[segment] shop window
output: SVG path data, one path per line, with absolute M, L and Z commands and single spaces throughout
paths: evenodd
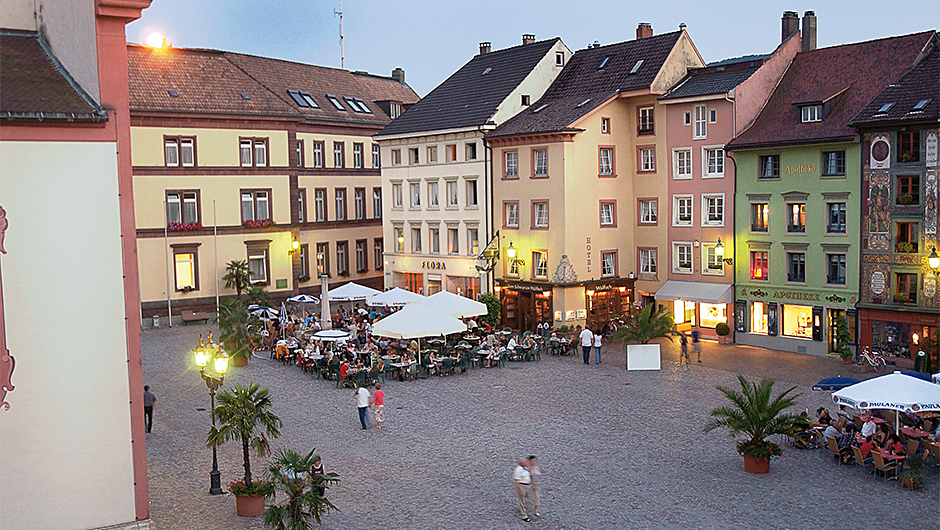
M 813 338 L 812 310 L 811 306 L 792 305 L 784 304 L 782 315 L 782 332 L 783 336 L 802 338 Z
M 750 251 L 750 278 L 756 280 L 768 280 L 769 272 L 769 259 L 767 251 Z
M 696 320 L 695 312 L 696 308 L 696 302 L 680 300 L 675 300 L 673 303 L 673 317 L 676 324 L 689 323 L 695 326 Z
M 726 306 L 725 304 L 719 304 L 699 303 L 699 315 L 700 321 L 699 323 L 702 328 L 713 328 L 719 323 L 727 323 Z
M 901 253 L 918 253 L 918 223 L 914 222 L 898 222 L 896 225 L 896 246 L 895 251 Z
M 899 175 L 897 178 L 897 195 L 896 204 L 901 205 L 919 205 L 919 201 L 920 179 L 919 175 Z
M 767 335 L 769 326 L 768 303 L 764 302 L 752 302 L 751 307 L 751 322 L 750 331 L 753 333 Z

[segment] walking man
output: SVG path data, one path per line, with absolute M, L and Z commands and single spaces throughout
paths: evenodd
M 537 465 L 536 458 L 534 455 L 530 455 L 528 461 L 528 466 L 527 468 L 530 474 L 533 506 L 533 512 L 536 517 L 541 516 L 538 510 L 539 502 L 539 493 L 540 471 Z
M 150 433 L 152 428 L 153 410 L 154 404 L 157 399 L 154 394 L 149 391 L 149 385 L 144 385 L 144 394 L 143 398 L 144 402 L 144 408 L 146 428 L 146 432 Z
M 579 336 L 582 348 L 583 356 L 583 361 L 585 365 L 588 365 L 590 360 L 590 352 L 593 345 L 594 338 L 594 334 L 589 328 L 585 327 L 580 333 Z
M 370 402 L 373 408 L 373 412 L 377 428 L 381 430 L 384 419 L 383 417 L 384 405 L 384 391 L 381 390 L 381 383 L 375 382 L 375 391 L 371 397 Z
M 523 521 L 529 522 L 530 520 L 527 514 L 528 506 L 531 494 L 531 476 L 527 468 L 528 461 L 522 457 L 518 462 L 513 474 L 514 487 L 518 498 L 520 510 Z
M 690 364 L 689 352 L 688 343 L 688 339 L 684 332 L 680 332 L 680 363 Z
M 359 416 L 362 431 L 367 429 L 366 420 L 366 414 L 370 401 L 370 392 L 364 385 L 360 385 L 356 392 L 356 396 Z
M 698 330 L 693 330 L 691 334 L 692 336 L 692 340 L 693 352 L 697 354 L 697 362 L 701 364 L 701 344 L 699 338 L 699 334 Z

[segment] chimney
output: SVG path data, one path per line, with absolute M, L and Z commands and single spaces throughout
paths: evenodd
M 810 51 L 816 49 L 817 35 L 817 21 L 814 11 L 806 11 L 803 16 L 802 36 L 802 51 Z
M 598 40 L 595 40 L 592 45 L 589 45 L 588 48 L 594 47 L 592 48 L 598 48 L 602 46 Z
M 535 35 L 533 34 L 523 34 L 522 37 L 522 44 L 524 45 L 531 44 L 535 42 Z
M 651 23 L 640 22 L 638 25 L 636 32 L 636 38 L 638 39 L 652 37 L 653 35 L 653 31 Z
M 489 53 L 491 50 L 491 42 L 485 41 L 487 42 L 481 42 L 479 46 L 479 55 L 483 55 Z
M 681 31 L 685 31 L 687 27 L 687 25 L 683 22 L 679 24 L 679 30 Z
M 396 68 L 391 72 L 391 77 L 400 83 L 400 84 L 405 85 L 405 71 L 401 68 Z
M 787 40 L 790 36 L 798 31 L 800 22 L 798 13 L 791 11 L 784 11 L 782 18 L 782 22 L 781 43 Z

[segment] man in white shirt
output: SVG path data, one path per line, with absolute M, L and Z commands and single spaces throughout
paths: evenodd
M 370 398 L 370 391 L 364 386 L 360 386 L 356 393 L 357 406 L 362 430 L 367 430 L 366 421 L 366 410 L 368 409 Z
M 871 413 L 866 413 L 863 417 L 864 421 L 863 425 L 861 429 L 861 435 L 863 438 L 874 434 L 877 428 L 876 424 L 872 419 Z
M 529 522 L 529 518 L 527 512 L 531 491 L 531 475 L 527 468 L 528 461 L 525 459 L 519 459 L 516 467 L 513 472 L 513 478 L 515 489 L 519 502 L 520 511 L 524 522 Z
M 585 365 L 588 365 L 590 361 L 590 354 L 594 339 L 594 335 L 592 331 L 586 327 L 580 332 L 579 337 L 583 352 L 583 361 Z

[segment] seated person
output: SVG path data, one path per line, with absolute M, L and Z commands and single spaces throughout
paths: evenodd
M 348 362 L 344 359 L 341 364 L 340 367 L 340 379 L 341 381 L 345 381 L 347 379 L 347 375 L 349 370 L 349 366 Z
M 867 413 L 861 416 L 864 422 L 862 426 L 860 434 L 864 437 L 872 436 L 876 433 L 877 427 L 876 423 L 874 422 L 870 413 Z
M 379 372 L 383 372 L 385 368 L 384 360 L 380 357 L 372 366 L 369 371 L 370 377 L 375 377 Z
M 528 335 L 523 338 L 522 345 L 522 347 L 525 348 L 529 349 L 533 348 L 536 344 L 535 340 L 534 340 L 532 335 Z
M 932 438 L 933 441 L 940 441 L 940 422 L 938 422 L 936 429 L 932 436 L 928 436 L 928 438 Z
M 872 436 L 866 436 L 864 440 L 860 446 L 860 450 L 864 465 L 872 464 L 873 458 L 869 456 L 872 450 L 878 450 L 878 445 L 874 440 Z
M 901 455 L 905 454 L 904 446 L 897 435 L 892 432 L 888 437 L 888 441 L 884 448 L 892 454 L 895 455 Z
M 887 424 L 881 424 L 876 432 L 875 431 L 874 437 L 880 446 L 884 446 L 888 440 L 889 430 Z
M 828 412 L 828 410 L 823 407 L 819 407 L 816 412 L 818 417 L 815 423 L 815 426 L 824 428 L 827 427 L 832 419 Z
M 840 422 L 844 431 L 846 427 L 852 430 L 856 430 L 858 428 L 855 424 L 854 420 L 846 413 L 846 409 L 845 405 L 839 404 L 839 412 Z

